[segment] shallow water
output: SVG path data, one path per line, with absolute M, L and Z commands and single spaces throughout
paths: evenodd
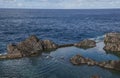
M 97 45 L 97 47 L 89 49 L 86 50 L 74 47 L 72 47 L 60 48 L 54 51 L 50 52 L 43 53 L 42 55 L 36 57 L 22 58 L 23 59 L 6 60 L 0 61 L 0 77 L 7 77 L 24 78 L 90 78 L 90 76 L 95 75 L 99 75 L 103 78 L 119 78 L 120 76 L 120 72 L 115 71 L 101 68 L 96 66 L 86 66 L 88 65 L 76 66 L 72 65 L 69 60 L 71 57 L 77 54 L 80 54 L 86 57 L 96 60 L 96 61 L 119 60 L 120 58 L 114 55 L 110 54 L 106 54 L 104 50 L 102 49 L 101 45 L 103 45 L 103 42 L 99 42 Z
M 95 40 L 97 42 L 97 47 L 89 49 L 81 49 L 76 47 L 72 47 L 60 48 L 54 51 L 49 52 L 45 52 L 41 55 L 36 57 L 29 57 L 19 59 L 9 60 L 1 60 L 0 63 L 0 78 L 2 77 L 15 78 L 89 78 L 90 76 L 98 74 L 99 75 L 103 77 L 101 78 L 120 78 L 120 72 L 115 71 L 101 68 L 96 66 L 86 66 L 88 65 L 76 66 L 72 65 L 69 60 L 72 57 L 77 54 L 80 54 L 86 57 L 93 59 L 97 61 L 118 60 L 120 59 L 120 57 L 116 56 L 112 54 L 107 54 L 103 49 L 104 44 L 102 40 L 103 40 L 104 34 L 110 32 L 120 32 L 120 17 L 119 19 L 120 14 L 120 10 L 16 10 L 0 9 L 0 53 L 5 53 L 6 51 L 6 45 L 9 43 L 16 43 L 23 40 L 29 36 L 30 35 L 34 34 L 38 36 L 39 38 L 44 39 L 50 39 L 59 44 L 72 43 L 80 41 L 87 38 Z

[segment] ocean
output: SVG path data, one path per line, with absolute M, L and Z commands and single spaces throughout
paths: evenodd
M 111 32 L 120 32 L 120 9 L 0 9 L 0 54 L 3 54 L 7 52 L 6 48 L 7 44 L 13 43 L 17 43 L 27 38 L 31 35 L 36 35 L 38 38 L 43 39 L 49 39 L 53 41 L 58 44 L 75 43 L 80 41 L 84 39 L 92 39 L 96 41 L 100 41 L 97 43 L 97 47 L 85 50 L 80 48 L 74 47 L 60 48 L 54 51 L 48 52 L 46 52 L 39 56 L 33 57 L 27 57 L 19 59 L 9 60 L 1 60 L 0 63 L 0 78 L 4 77 L 13 78 L 90 78 L 90 76 L 98 74 L 99 75 L 103 78 L 120 78 L 120 72 L 115 71 L 101 68 L 96 66 L 86 66 L 88 65 L 76 66 L 72 65 L 69 60 L 73 55 L 80 54 L 84 56 L 84 57 L 88 57 L 93 59 L 97 61 L 110 60 L 119 60 L 120 58 L 120 57 L 113 54 L 109 54 L 104 51 L 103 48 L 104 44 L 102 40 L 103 40 L 104 34 Z M 64 56 L 64 60 L 60 58 Z M 48 56 L 53 56 L 49 58 L 48 57 Z

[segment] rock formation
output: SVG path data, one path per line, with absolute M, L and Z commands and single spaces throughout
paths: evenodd
M 75 55 L 77 56 L 72 57 L 70 60 L 73 65 L 79 65 L 86 64 L 90 66 L 92 66 L 96 65 L 104 68 L 117 70 L 120 71 L 120 61 L 115 61 L 111 60 L 109 61 L 97 62 L 91 59 L 87 58 L 84 57 L 80 55 Z
M 89 78 L 103 78 L 98 75 L 94 75 Z
M 74 46 L 82 48 L 91 48 L 96 46 L 96 42 L 94 40 L 90 40 L 86 39 L 78 43 L 75 43 Z
M 96 42 L 92 40 L 84 40 L 81 42 L 74 44 L 68 44 L 58 45 L 53 42 L 49 40 L 42 40 L 38 39 L 35 35 L 33 35 L 23 41 L 16 44 L 9 44 L 7 47 L 7 54 L 5 55 L 0 55 L 0 57 L 1 59 L 6 58 L 19 58 L 28 56 L 32 56 L 35 55 L 40 54 L 44 51 L 48 51 L 57 49 L 58 48 L 66 47 L 75 46 L 83 48 L 89 48 L 94 47 L 96 46 Z
M 114 52 L 120 52 L 120 33 L 108 33 L 108 35 L 107 33 L 105 37 L 104 40 L 105 45 L 104 50 Z
M 53 42 L 49 40 L 40 40 L 35 36 L 33 35 L 28 38 L 26 40 L 14 45 L 15 44 L 9 44 L 7 47 L 8 54 L 7 52 L 6 56 L 4 55 L 5 56 L 0 56 L 0 58 L 19 58 L 27 56 L 31 56 L 42 53 L 43 51 L 57 49 L 58 48 L 57 44 L 56 44 Z
M 80 55 L 75 55 L 77 56 L 74 56 L 69 60 L 73 63 L 71 64 L 78 65 L 85 64 L 92 65 L 96 65 L 97 63 L 97 62 L 93 60 L 88 58 L 84 58 L 84 57 Z

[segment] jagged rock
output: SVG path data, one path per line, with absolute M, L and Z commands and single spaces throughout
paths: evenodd
M 114 61 L 112 64 L 115 69 L 120 71 L 120 61 L 118 60 L 119 61 Z
M 69 60 L 73 63 L 71 64 L 77 65 L 84 63 L 86 63 L 82 56 L 80 55 L 75 55 L 77 56 L 74 56 Z M 81 58 L 82 58 L 82 59 L 81 60 Z M 82 60 L 82 63 L 81 62 Z
M 87 63 L 89 65 L 96 65 L 96 62 L 92 60 Z
M 19 45 L 16 45 L 17 49 L 21 52 L 22 56 L 31 56 L 32 54 L 41 53 L 39 52 L 43 51 L 42 41 L 37 38 L 37 37 L 33 35 L 31 36 L 24 41 L 17 44 Z
M 90 40 L 86 39 L 78 43 L 75 43 L 74 46 L 82 48 L 91 48 L 96 46 L 96 42 L 94 40 Z
M 7 47 L 8 54 L 7 54 L 6 58 L 18 58 L 22 57 L 22 55 L 20 51 L 18 50 L 16 45 L 11 44 L 10 43 Z
M 25 40 L 21 42 L 19 42 L 19 43 L 15 45 L 11 44 L 10 43 L 7 47 L 8 54 L 7 52 L 6 58 L 18 58 L 26 56 L 31 56 L 42 53 L 42 52 L 51 49 L 49 50 L 56 49 L 58 47 L 57 44 L 56 44 L 53 42 L 49 40 L 40 40 L 34 35 L 31 36 Z
M 53 42 L 49 40 L 44 40 L 43 42 L 43 46 L 44 50 L 48 50 L 55 49 L 59 46 Z
M 105 45 L 104 50 L 114 52 L 120 52 L 120 33 L 108 33 L 108 35 L 107 33 L 105 37 L 104 40 Z
M 89 78 L 102 78 L 98 75 L 94 75 Z
M 73 57 L 69 60 L 73 63 L 71 64 L 77 65 L 86 64 L 91 65 L 95 65 L 97 63 L 93 60 L 88 58 L 84 58 L 84 57 L 80 55 L 77 55 Z
M 115 43 L 116 43 L 120 42 L 120 33 L 109 33 L 105 35 L 105 37 L 104 42 Z
M 100 62 L 95 61 L 89 58 L 86 58 L 80 55 L 75 55 L 77 56 L 73 56 L 70 60 L 70 61 L 73 65 L 77 65 L 86 64 L 90 66 L 92 66 L 96 65 L 104 68 L 117 70 L 120 71 L 120 61 L 112 61 L 114 60 Z

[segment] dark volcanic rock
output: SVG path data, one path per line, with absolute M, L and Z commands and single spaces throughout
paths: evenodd
M 71 64 L 77 65 L 86 64 L 91 65 L 95 65 L 97 63 L 93 60 L 88 58 L 84 58 L 84 57 L 80 55 L 77 55 L 73 57 L 69 60 L 73 63 Z
M 16 45 L 17 49 L 21 52 L 22 56 L 31 56 L 32 54 L 36 54 L 41 52 L 42 51 L 43 51 L 42 41 L 37 38 L 37 37 L 33 35 L 31 36 L 24 41 L 19 43 Z M 9 52 L 9 51 L 8 50 L 8 52 Z
M 84 57 L 80 55 L 75 55 L 77 56 L 74 56 L 70 59 L 71 63 L 75 65 L 79 65 L 86 64 L 92 66 L 96 65 L 104 68 L 117 70 L 120 71 L 120 61 L 115 61 L 111 60 L 109 61 L 97 62 L 91 59 L 87 58 Z
M 108 35 L 107 33 L 105 37 L 104 40 L 105 45 L 104 50 L 114 52 L 120 52 L 120 33 L 108 33 Z
M 53 42 L 49 40 L 44 40 L 43 43 L 43 49 L 45 50 L 49 50 L 58 48 L 58 45 Z
M 8 55 L 7 53 L 7 58 L 18 58 L 22 57 L 22 55 L 20 51 L 21 50 L 18 50 L 17 46 L 12 44 L 9 44 L 7 47 Z
M 91 48 L 96 46 L 96 42 L 94 40 L 90 40 L 86 39 L 78 43 L 75 43 L 74 46 L 82 48 Z
M 42 53 L 42 52 L 51 49 L 49 50 L 56 49 L 58 47 L 57 44 L 56 44 L 53 42 L 49 40 L 40 40 L 35 36 L 33 35 L 31 36 L 24 41 L 21 42 L 15 45 L 11 44 L 10 43 L 7 47 L 8 54 L 7 52 L 6 58 L 18 58 L 26 56 L 31 56 Z
M 73 56 L 70 60 L 73 65 L 79 65 L 86 64 L 90 66 L 92 66 L 96 65 L 104 68 L 117 70 L 120 71 L 120 61 L 115 61 L 111 60 L 109 61 L 97 62 L 91 59 L 87 58 L 84 57 L 80 55 L 75 55 L 77 56 Z
M 94 75 L 89 78 L 102 78 L 98 75 Z

